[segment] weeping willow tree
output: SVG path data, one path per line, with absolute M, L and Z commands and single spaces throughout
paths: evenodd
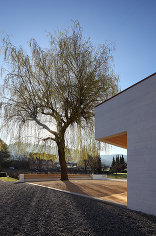
M 118 78 L 113 74 L 111 65 L 112 63 L 112 50 L 110 45 L 102 45 L 97 48 L 93 47 L 91 41 L 84 38 L 82 33 L 82 29 L 78 22 L 74 22 L 69 29 L 59 33 L 54 36 L 50 35 L 50 40 L 49 48 L 43 49 L 39 46 L 35 39 L 30 40 L 29 45 L 30 49 L 29 53 L 24 52 L 22 47 L 15 47 L 8 38 L 3 38 L 3 47 L 4 59 L 9 65 L 9 72 L 7 72 L 3 85 L 5 89 L 6 96 L 3 96 L 1 110 L 6 124 L 10 123 L 8 127 L 14 126 L 14 132 L 19 133 L 15 130 L 15 126 L 20 132 L 25 129 L 23 137 L 31 133 L 31 137 L 41 136 L 38 138 L 48 142 L 51 141 L 56 143 L 58 151 L 58 155 L 61 168 L 61 180 L 67 180 L 68 178 L 65 154 L 66 143 L 70 142 L 72 146 L 72 138 L 69 142 L 68 137 L 69 130 L 76 126 L 78 130 L 85 130 L 86 127 L 93 126 L 94 106 L 115 94 L 118 90 Z M 73 132 L 71 137 L 76 136 Z

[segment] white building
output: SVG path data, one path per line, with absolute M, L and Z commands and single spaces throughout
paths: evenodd
M 104 102 L 95 107 L 95 138 L 100 141 L 112 144 L 123 148 L 127 148 L 127 162 L 128 166 L 127 187 L 127 207 L 131 209 L 144 212 L 150 214 L 156 215 L 156 73 L 144 79 L 123 91 Z

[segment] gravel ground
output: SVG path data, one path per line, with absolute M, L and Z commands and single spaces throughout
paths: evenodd
M 14 235 L 19 236 L 29 235 L 44 236 L 52 235 L 61 236 L 71 236 L 92 235 L 100 236 L 109 235 L 107 236 L 116 235 L 133 236 L 137 235 L 141 236 L 146 235 L 156 235 L 156 217 L 143 214 L 118 206 L 111 205 L 98 201 L 76 196 L 69 194 L 37 186 L 26 184 L 28 183 L 5 183 L 0 180 L 0 236 L 10 236 Z

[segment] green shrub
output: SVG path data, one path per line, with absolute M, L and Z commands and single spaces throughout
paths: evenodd
M 9 172 L 9 177 L 17 179 L 19 178 L 19 173 L 15 171 L 14 171 L 10 173 Z

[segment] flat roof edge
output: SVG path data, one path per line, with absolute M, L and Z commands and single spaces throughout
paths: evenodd
M 125 89 L 113 96 L 109 98 L 95 106 L 96 107 L 97 107 L 108 101 L 117 96 L 131 88 L 139 84 L 153 76 L 156 75 L 156 72 L 147 77 L 141 80 L 136 83 Z

